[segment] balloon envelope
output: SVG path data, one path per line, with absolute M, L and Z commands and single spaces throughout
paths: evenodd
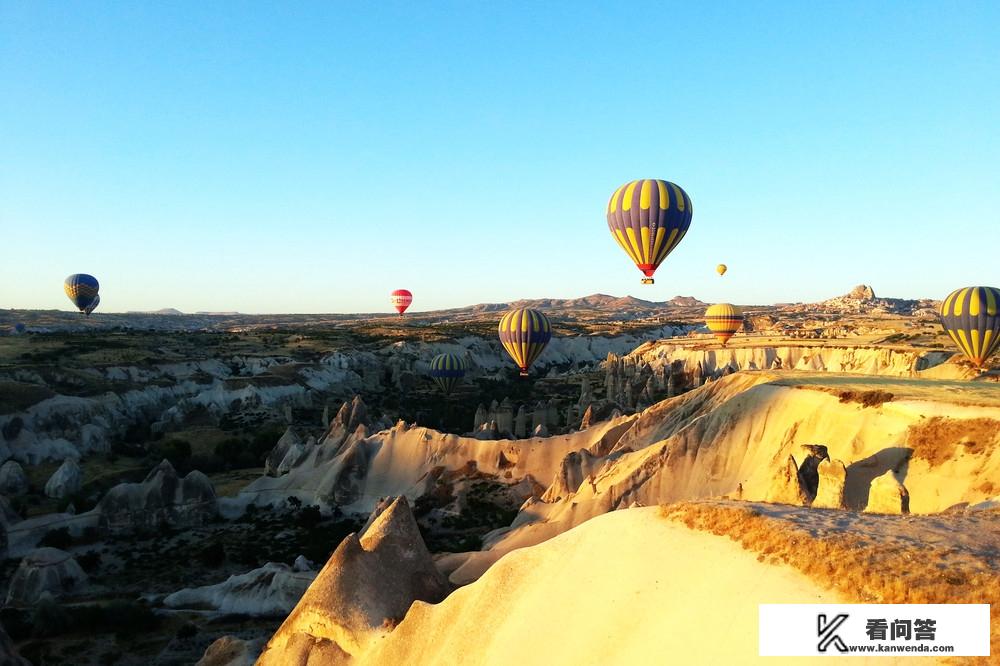
M 708 308 L 705 314 L 706 325 L 724 347 L 732 336 L 743 327 L 743 315 L 741 310 L 733 304 L 723 303 L 713 305 Z
M 717 272 L 720 276 L 725 274 L 726 273 L 728 269 L 726 265 L 724 264 L 719 264 L 716 269 Z
M 66 278 L 64 282 L 64 291 L 79 311 L 86 312 L 86 308 L 91 305 L 98 295 L 99 285 L 97 279 L 90 275 L 86 274 L 73 274 Z
M 390 293 L 390 298 L 392 306 L 396 309 L 401 316 L 413 301 L 412 293 L 408 290 L 404 289 L 398 289 Z
M 446 396 L 450 394 L 456 385 L 464 378 L 467 367 L 464 359 L 454 354 L 440 354 L 432 359 L 429 374 Z
M 988 359 L 1000 348 L 1000 289 L 980 286 L 954 290 L 943 302 L 940 312 L 943 327 L 956 345 L 976 367 L 983 367 Z
M 667 181 L 646 179 L 632 181 L 618 188 L 610 198 L 607 209 L 607 223 L 614 239 L 645 276 L 644 283 L 652 283 L 652 276 L 659 265 L 681 241 L 688 230 L 693 214 L 691 200 L 680 187 Z
M 527 376 L 529 368 L 542 352 L 552 337 L 551 326 L 549 321 L 545 315 L 536 310 L 525 308 L 519 308 L 508 312 L 501 318 L 498 328 L 499 338 L 505 349 L 519 367 L 521 376 Z
M 97 308 L 100 303 L 100 295 L 98 294 L 93 300 L 83 311 L 88 316 Z

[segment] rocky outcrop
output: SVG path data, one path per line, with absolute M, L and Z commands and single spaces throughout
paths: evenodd
M 315 571 L 293 569 L 286 564 L 269 562 L 263 566 L 244 574 L 230 576 L 226 581 L 218 584 L 180 590 L 165 597 L 162 603 L 167 607 L 177 609 L 208 609 L 225 613 L 253 616 L 284 617 L 292 610 L 316 575 Z
M 294 446 L 302 444 L 301 440 L 293 428 L 289 426 L 278 440 L 274 447 L 267 455 L 265 461 L 265 473 L 272 476 L 280 476 L 278 469 L 290 449 Z
M 817 467 L 818 483 L 817 494 L 811 506 L 818 508 L 846 509 L 845 499 L 846 467 L 842 461 L 827 458 L 819 463 Z
M 286 473 L 299 464 L 306 458 L 311 447 L 315 445 L 315 438 L 311 437 L 304 443 L 300 442 L 296 442 L 290 446 L 278 466 L 275 475 L 279 476 Z
M 51 498 L 61 499 L 79 491 L 82 486 L 83 478 L 83 472 L 75 459 L 67 458 L 58 469 L 54 472 L 45 485 L 45 495 Z
M 869 492 L 868 501 L 865 511 L 871 513 L 896 514 L 904 514 L 909 513 L 909 493 L 904 485 L 898 481 L 893 471 L 889 470 L 872 481 Z
M 208 647 L 200 660 L 196 662 L 196 666 L 253 666 L 260 651 L 260 645 L 258 641 L 247 641 L 231 635 L 227 635 L 216 640 Z
M 113 532 L 125 532 L 137 530 L 153 530 L 163 525 L 174 527 L 198 525 L 215 516 L 217 512 L 217 501 L 215 491 L 207 476 L 196 470 L 181 479 L 169 461 L 164 460 L 139 483 L 123 483 L 112 488 L 100 501 L 93 511 L 98 514 L 98 523 L 101 528 Z
M 845 297 L 856 300 L 874 300 L 876 297 L 872 287 L 868 285 L 858 285 L 851 290 Z
M 577 492 L 583 482 L 598 470 L 605 463 L 605 458 L 593 455 L 584 448 L 579 451 L 569 453 L 563 460 L 559 471 L 541 499 L 545 502 L 554 502 L 568 497 Z
M 914 377 L 944 364 L 953 354 L 945 350 L 900 350 L 882 347 L 843 344 L 728 347 L 724 349 L 706 349 L 665 340 L 640 347 L 619 361 L 632 363 L 637 368 L 642 368 L 645 363 L 653 372 L 665 367 L 670 368 L 673 377 L 683 378 L 677 388 L 695 388 L 702 382 L 698 375 L 708 378 L 722 375 L 728 367 L 734 370 L 763 370 L 775 368 L 816 372 L 830 372 L 902 377 Z M 620 393 L 620 378 L 611 388 L 617 393 L 607 393 L 608 398 L 613 399 Z
M 587 431 L 554 436 L 547 439 L 500 440 L 492 428 L 478 434 L 485 438 L 461 437 L 424 428 L 414 428 L 401 421 L 391 428 L 368 436 L 363 426 L 350 436 L 342 429 L 325 435 L 300 464 L 281 477 L 261 476 L 241 491 L 240 499 L 261 506 L 283 501 L 293 495 L 304 503 L 316 505 L 325 511 L 336 508 L 347 514 L 366 517 L 380 497 L 403 494 L 412 502 L 434 489 L 427 485 L 437 478 L 434 469 L 455 471 L 465 468 L 471 461 L 482 474 L 496 479 L 506 485 L 530 477 L 547 481 L 554 478 L 565 454 L 606 440 L 611 445 L 615 434 L 620 435 L 628 423 L 612 422 L 595 424 Z
M 27 476 L 19 463 L 13 460 L 9 460 L 0 467 L 0 493 L 11 497 L 21 495 L 27 493 L 29 488 L 29 482 Z
M 547 431 L 553 431 L 562 427 L 564 419 L 555 400 L 537 402 L 534 407 L 518 405 L 516 411 L 510 397 L 506 397 L 500 402 L 493 400 L 488 408 L 483 404 L 479 404 L 475 413 L 471 435 L 479 439 L 523 438 L 538 436 L 533 433 L 540 425 L 545 427 Z M 566 412 L 565 425 L 572 425 L 575 412 L 571 406 Z
M 766 493 L 764 501 L 774 503 L 780 503 L 801 506 L 808 504 L 811 498 L 799 475 L 799 468 L 794 457 L 790 454 L 785 463 L 776 473 L 771 484 Z
M 379 513 L 360 538 L 354 534 L 348 536 L 338 547 L 294 610 L 268 643 L 258 662 L 262 666 L 295 663 L 345 663 L 350 655 L 359 655 L 377 638 L 386 634 L 402 619 L 413 602 L 417 600 L 435 603 L 443 599 L 448 590 L 448 584 L 436 568 L 424 544 L 406 499 L 399 497 Z
M 805 444 L 800 446 L 803 456 L 803 461 L 799 468 L 798 472 L 800 483 L 810 502 L 812 501 L 816 494 L 819 483 L 819 477 L 817 469 L 821 462 L 829 459 L 829 454 L 825 445 L 810 444 Z
M 70 554 L 58 549 L 46 547 L 37 549 L 22 559 L 10 582 L 7 597 L 7 605 L 30 605 L 47 596 L 57 598 L 80 589 L 87 579 L 84 571 Z

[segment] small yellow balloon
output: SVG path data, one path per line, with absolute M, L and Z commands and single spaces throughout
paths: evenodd
M 724 264 L 719 264 L 716 269 L 717 272 L 720 276 L 725 274 L 727 270 L 727 266 Z

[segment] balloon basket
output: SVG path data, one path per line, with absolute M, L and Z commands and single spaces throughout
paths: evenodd
M 529 376 L 529 372 L 526 370 L 521 370 L 519 374 L 519 375 L 521 378 L 525 378 Z
M 641 280 L 641 284 L 648 285 L 654 284 L 654 279 L 652 278 L 644 278 L 642 279 Z

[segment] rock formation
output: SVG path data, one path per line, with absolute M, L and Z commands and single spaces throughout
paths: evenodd
M 477 408 L 474 415 L 473 432 L 479 430 L 484 423 L 487 422 L 487 413 L 486 408 L 481 402 Z
M 258 662 L 261 666 L 295 663 L 345 663 L 351 655 L 359 655 L 377 638 L 386 634 L 402 619 L 413 602 L 417 600 L 435 603 L 443 599 L 448 590 L 448 584 L 436 568 L 423 542 L 407 501 L 401 496 L 379 513 L 360 538 L 353 533 L 343 540 L 296 607 L 269 642 Z
M 811 499 L 808 492 L 803 486 L 799 473 L 799 468 L 794 457 L 790 454 L 785 463 L 776 473 L 764 499 L 767 502 L 789 504 L 800 506 L 807 505 Z
M 57 598 L 79 589 L 87 579 L 87 575 L 69 553 L 55 548 L 45 547 L 34 550 L 22 559 L 10 582 L 6 601 L 8 605 L 32 605 L 45 596 Z
M 858 300 L 874 300 L 876 297 L 872 287 L 868 285 L 857 285 L 845 296 L 848 298 Z
M 315 444 L 315 438 L 311 437 L 304 443 L 297 441 L 290 445 L 281 461 L 277 466 L 275 476 L 279 476 L 286 473 L 303 461 L 308 455 L 309 451 Z
M 82 487 L 83 475 L 81 468 L 75 459 L 71 458 L 66 458 L 62 464 L 52 475 L 45 485 L 45 492 L 46 496 L 57 499 L 66 497 L 76 492 Z
M 587 376 L 584 376 L 581 381 L 581 392 L 577 404 L 581 409 L 585 409 L 590 403 L 594 401 L 594 398 L 590 382 Z
M 524 405 L 520 405 L 515 418 L 514 431 L 514 435 L 518 438 L 525 438 L 527 435 L 527 427 L 528 417 Z
M 301 445 L 301 440 L 290 425 L 279 439 L 275 446 L 268 454 L 265 460 L 265 473 L 274 476 L 278 476 L 282 473 L 278 469 L 290 449 L 294 446 Z
M 842 461 L 827 458 L 817 465 L 818 483 L 817 494 L 811 506 L 818 508 L 842 509 L 846 507 L 844 492 L 846 480 L 846 467 Z
M 870 513 L 901 514 L 909 513 L 909 494 L 905 486 L 899 482 L 893 471 L 889 470 L 872 481 L 869 492 L 868 502 L 865 511 Z
M 168 460 L 163 460 L 141 483 L 122 483 L 112 488 L 99 502 L 94 510 L 98 515 L 98 524 L 104 529 L 114 532 L 141 530 L 152 530 L 164 525 L 175 527 L 199 525 L 215 516 L 217 512 L 217 501 L 214 489 L 209 479 L 202 472 L 195 470 L 181 479 Z
M 253 666 L 260 649 L 259 643 L 255 641 L 247 641 L 231 635 L 227 635 L 216 640 L 208 647 L 200 660 L 196 662 L 196 666 Z
M 19 463 L 13 460 L 9 460 L 0 467 L 0 493 L 12 497 L 22 495 L 29 491 L 29 482 L 27 476 Z
M 800 482 L 810 501 L 815 497 L 819 482 L 819 477 L 817 469 L 821 462 L 829 459 L 827 448 L 825 445 L 810 444 L 805 444 L 800 447 L 804 455 L 803 461 L 798 470 Z
M 513 416 L 514 414 L 513 405 L 509 398 L 505 397 L 498 407 L 495 419 L 496 423 L 496 428 L 499 434 L 504 435 L 508 435 L 512 434 L 514 429 Z
M 225 613 L 254 616 L 284 617 L 292 610 L 316 575 L 316 571 L 296 570 L 286 564 L 270 562 L 247 573 L 231 576 L 222 583 L 194 588 L 186 588 L 164 597 L 163 604 L 169 608 L 180 609 L 203 609 L 208 608 Z
M 577 492 L 584 480 L 599 470 L 606 460 L 602 457 L 595 456 L 585 449 L 570 453 L 563 458 L 560 470 L 557 474 L 541 499 L 545 502 L 551 503 L 567 497 Z

